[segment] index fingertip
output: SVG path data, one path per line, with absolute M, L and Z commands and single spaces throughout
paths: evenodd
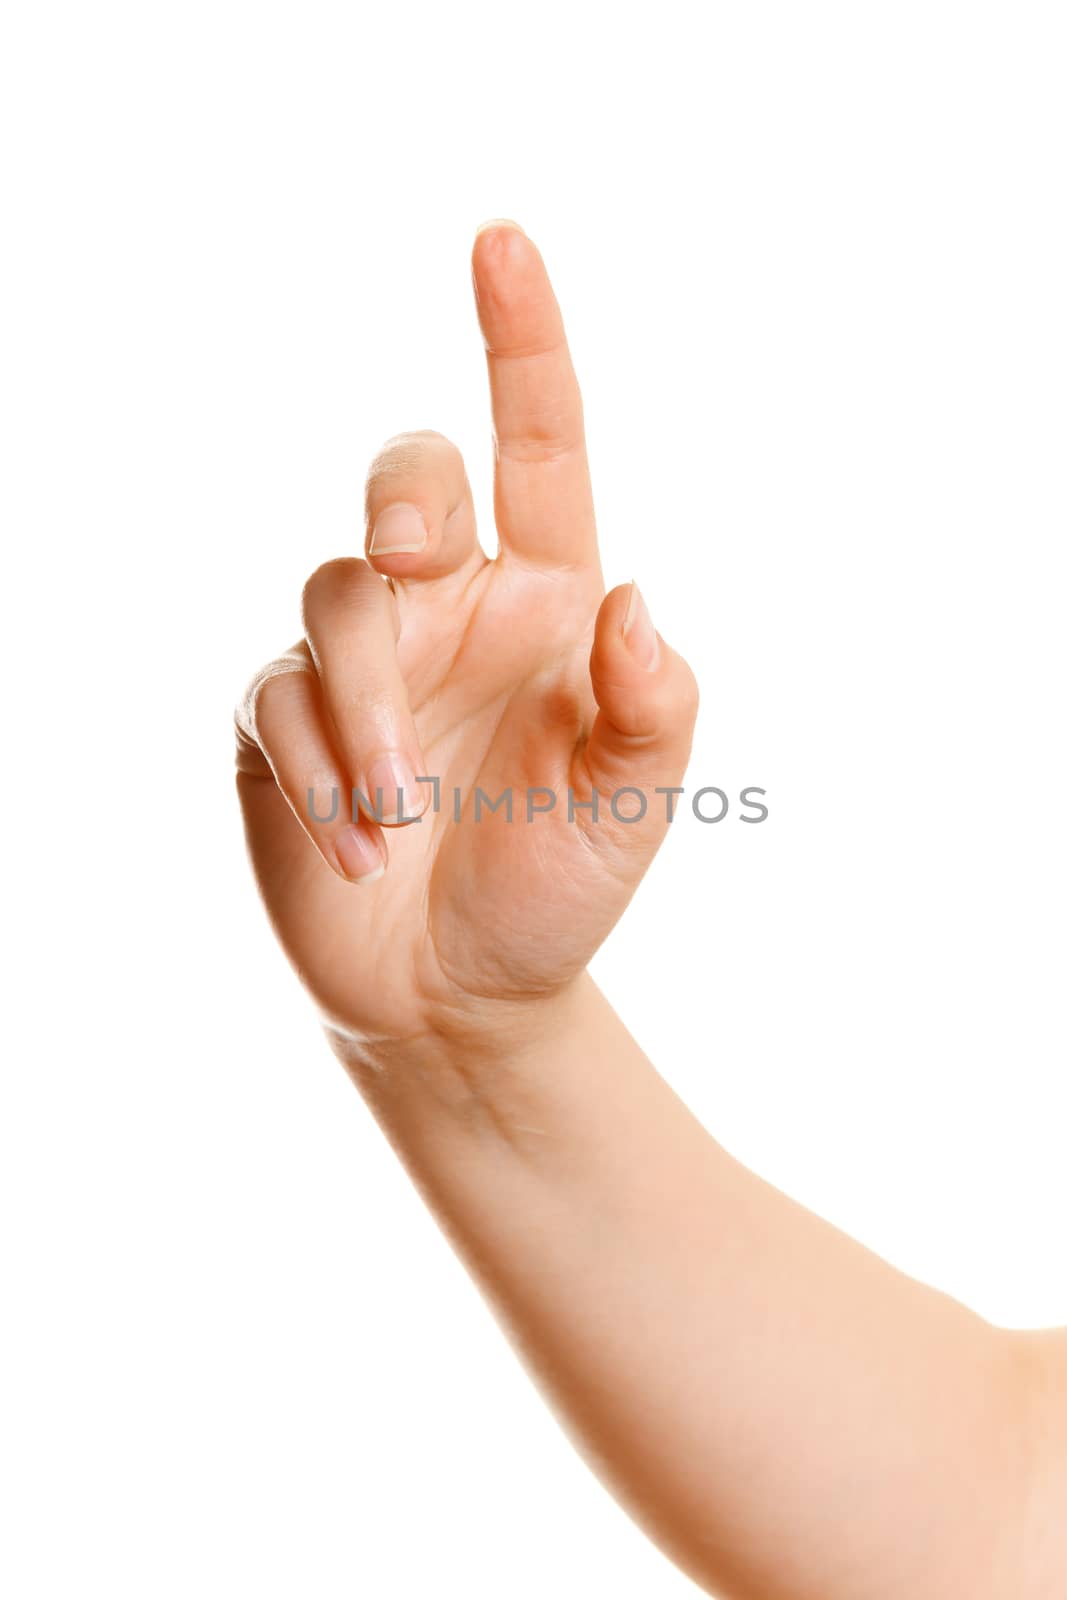
M 476 240 L 481 234 L 500 229 L 510 229 L 525 235 L 525 231 L 518 222 L 511 218 L 495 217 L 483 221 L 476 230 L 475 235 Z

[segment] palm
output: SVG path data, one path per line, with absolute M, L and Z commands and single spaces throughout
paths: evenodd
M 531 573 L 510 574 L 489 562 L 452 605 L 442 596 L 400 596 L 401 628 L 397 651 L 429 772 L 440 776 L 440 810 L 408 828 L 390 830 L 388 877 L 360 895 L 329 870 L 275 787 L 260 786 L 246 801 L 254 866 L 282 941 L 326 1013 L 357 1031 L 396 1036 L 420 1025 L 426 1003 L 456 987 L 466 993 L 537 990 L 554 985 L 584 963 L 606 929 L 600 919 L 574 920 L 593 906 L 589 868 L 597 864 L 562 812 L 524 821 L 527 788 L 566 782 L 577 725 L 588 731 L 595 710 L 588 680 L 588 653 L 603 587 L 596 575 L 562 587 Z M 476 789 L 494 801 L 509 787 L 514 795 L 513 823 L 481 801 L 474 821 Z M 530 915 L 547 898 L 554 908 L 549 922 Z M 455 821 L 455 791 L 459 790 L 462 822 Z M 540 936 L 531 942 L 523 933 L 533 926 Z

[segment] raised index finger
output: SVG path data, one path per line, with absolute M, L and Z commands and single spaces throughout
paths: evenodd
M 495 515 L 503 551 L 542 566 L 595 565 L 597 561 L 595 520 L 584 433 L 581 396 L 568 349 L 561 314 L 539 251 L 516 223 L 499 220 L 480 229 L 473 245 L 472 272 L 479 319 L 486 347 L 495 436 Z

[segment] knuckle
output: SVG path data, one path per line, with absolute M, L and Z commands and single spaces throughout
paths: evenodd
M 523 464 L 550 465 L 583 456 L 585 448 L 584 420 L 580 398 L 551 410 L 543 408 L 526 408 L 521 415 L 513 416 L 506 426 L 498 426 L 496 444 L 500 458 Z
M 655 726 L 667 737 L 672 738 L 684 731 L 689 732 L 695 724 L 699 701 L 699 691 L 696 678 L 688 664 L 680 657 L 674 657 L 671 668 L 653 690 L 652 702 Z
M 301 599 L 301 613 L 305 626 L 313 625 L 315 619 L 337 605 L 344 606 L 352 602 L 359 590 L 365 572 L 369 570 L 365 562 L 354 557 L 337 557 L 317 567 L 304 584 Z
M 573 436 L 531 432 L 520 436 L 514 436 L 498 440 L 498 452 L 501 460 L 521 465 L 550 466 L 564 462 L 573 457 L 580 444 Z
M 699 684 L 692 668 L 683 658 L 679 658 L 681 668 L 677 696 L 679 711 L 687 722 L 695 722 L 699 708 L 700 698 Z
M 237 707 L 235 718 L 239 734 L 258 743 L 262 742 L 263 731 L 277 725 L 284 712 L 285 707 L 293 702 L 294 675 L 311 673 L 311 666 L 307 656 L 298 646 L 264 665 L 251 679 Z

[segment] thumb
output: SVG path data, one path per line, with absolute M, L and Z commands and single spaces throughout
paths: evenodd
M 623 843 L 647 861 L 661 842 L 678 799 L 658 791 L 681 786 L 690 752 L 698 701 L 697 684 L 689 665 L 658 636 L 636 582 L 613 589 L 600 605 L 590 659 L 590 671 L 598 712 L 582 757 L 589 784 L 600 796 L 600 825 L 592 831 L 606 842 Z

